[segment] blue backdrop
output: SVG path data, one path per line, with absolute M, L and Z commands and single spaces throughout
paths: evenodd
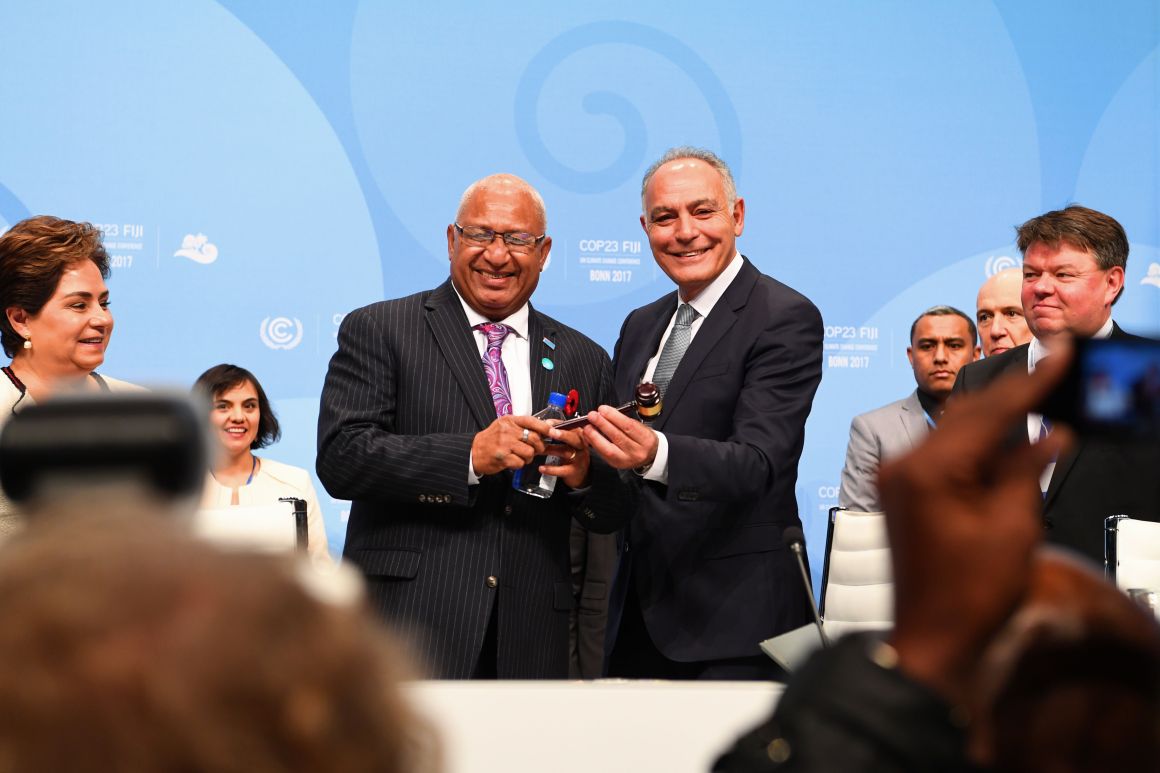
M 697 144 L 714 148 L 732 164 L 749 211 L 741 248 L 761 269 L 812 297 L 826 320 L 826 369 L 808 428 L 797 493 L 817 572 L 828 507 L 834 504 L 851 416 L 905 395 L 914 385 L 904 353 L 909 322 L 925 307 L 946 302 L 973 313 L 975 290 L 989 272 L 1018 263 L 1011 226 L 1074 200 L 1111 213 L 1125 225 L 1133 244 L 1126 289 L 1115 316 L 1128 330 L 1160 332 L 1160 224 L 1158 196 L 1160 6 L 1152 0 L 1120 0 L 1111 5 L 1057 1 L 764 3 L 589 2 L 575 8 L 518 0 L 495 4 L 354 2 L 46 2 L 6 7 L 0 61 L 0 229 L 34 212 L 100 223 L 115 266 L 111 285 L 117 326 L 104 373 L 142 383 L 187 386 L 206 366 L 228 360 L 253 369 L 275 401 L 286 437 L 269 455 L 312 469 L 318 396 L 341 317 L 353 307 L 435 286 L 448 274 L 444 232 L 464 186 L 491 171 L 514 171 L 541 189 L 555 247 L 534 303 L 610 348 L 626 312 L 670 290 L 639 227 L 639 179 L 647 164 L 670 145 Z M 341 551 L 346 507 L 321 490 L 332 548 Z

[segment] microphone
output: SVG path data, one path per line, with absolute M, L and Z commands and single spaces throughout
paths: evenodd
M 805 548 L 804 541 L 804 534 L 801 528 L 797 526 L 791 526 L 784 529 L 782 535 L 783 544 L 794 553 L 799 568 L 806 593 L 810 603 L 812 613 L 823 648 L 830 647 L 830 642 L 824 631 L 823 626 L 813 592 L 811 582 L 805 564 L 804 552 Z

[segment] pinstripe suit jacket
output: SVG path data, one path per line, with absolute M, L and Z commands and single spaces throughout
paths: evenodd
M 618 529 L 632 511 L 633 489 L 626 477 L 593 457 L 590 489 L 584 494 L 570 492 L 561 484 L 552 498 L 543 501 L 514 491 L 509 473 L 484 477 L 478 485 L 467 485 L 472 438 L 496 418 L 474 337 L 449 280 L 434 290 L 361 308 L 345 317 L 323 389 L 319 419 L 317 472 L 332 496 L 353 500 L 343 555 L 366 574 L 372 607 L 413 639 L 417 654 L 434 677 L 469 678 L 476 663 L 493 605 L 498 602 L 498 674 L 504 678 L 564 678 L 568 671 L 568 614 L 574 603 L 570 577 L 569 532 L 573 517 L 596 532 Z M 582 411 L 615 400 L 608 353 L 582 335 L 531 308 L 529 330 L 533 405 L 546 405 L 549 391 L 579 390 Z M 549 354 L 556 365 L 550 372 L 539 364 Z M 554 351 L 541 341 L 554 341 Z

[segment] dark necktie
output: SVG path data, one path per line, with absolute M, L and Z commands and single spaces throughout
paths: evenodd
M 671 332 L 662 350 L 653 375 L 653 382 L 657 387 L 663 398 L 672 377 L 691 341 L 691 325 L 698 315 L 695 309 L 687 303 L 681 303 L 678 308 L 675 321 Z
M 512 414 L 512 402 L 507 372 L 501 357 L 502 345 L 509 333 L 513 332 L 511 328 L 501 323 L 482 323 L 474 327 L 487 335 L 487 347 L 482 359 L 484 369 L 497 417 Z

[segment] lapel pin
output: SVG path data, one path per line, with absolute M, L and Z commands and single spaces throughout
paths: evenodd
M 543 342 L 549 349 L 553 350 L 556 348 L 556 344 L 547 337 L 543 338 Z
M 542 366 L 547 370 L 553 370 L 555 366 L 553 361 L 548 357 L 544 356 L 541 361 Z

